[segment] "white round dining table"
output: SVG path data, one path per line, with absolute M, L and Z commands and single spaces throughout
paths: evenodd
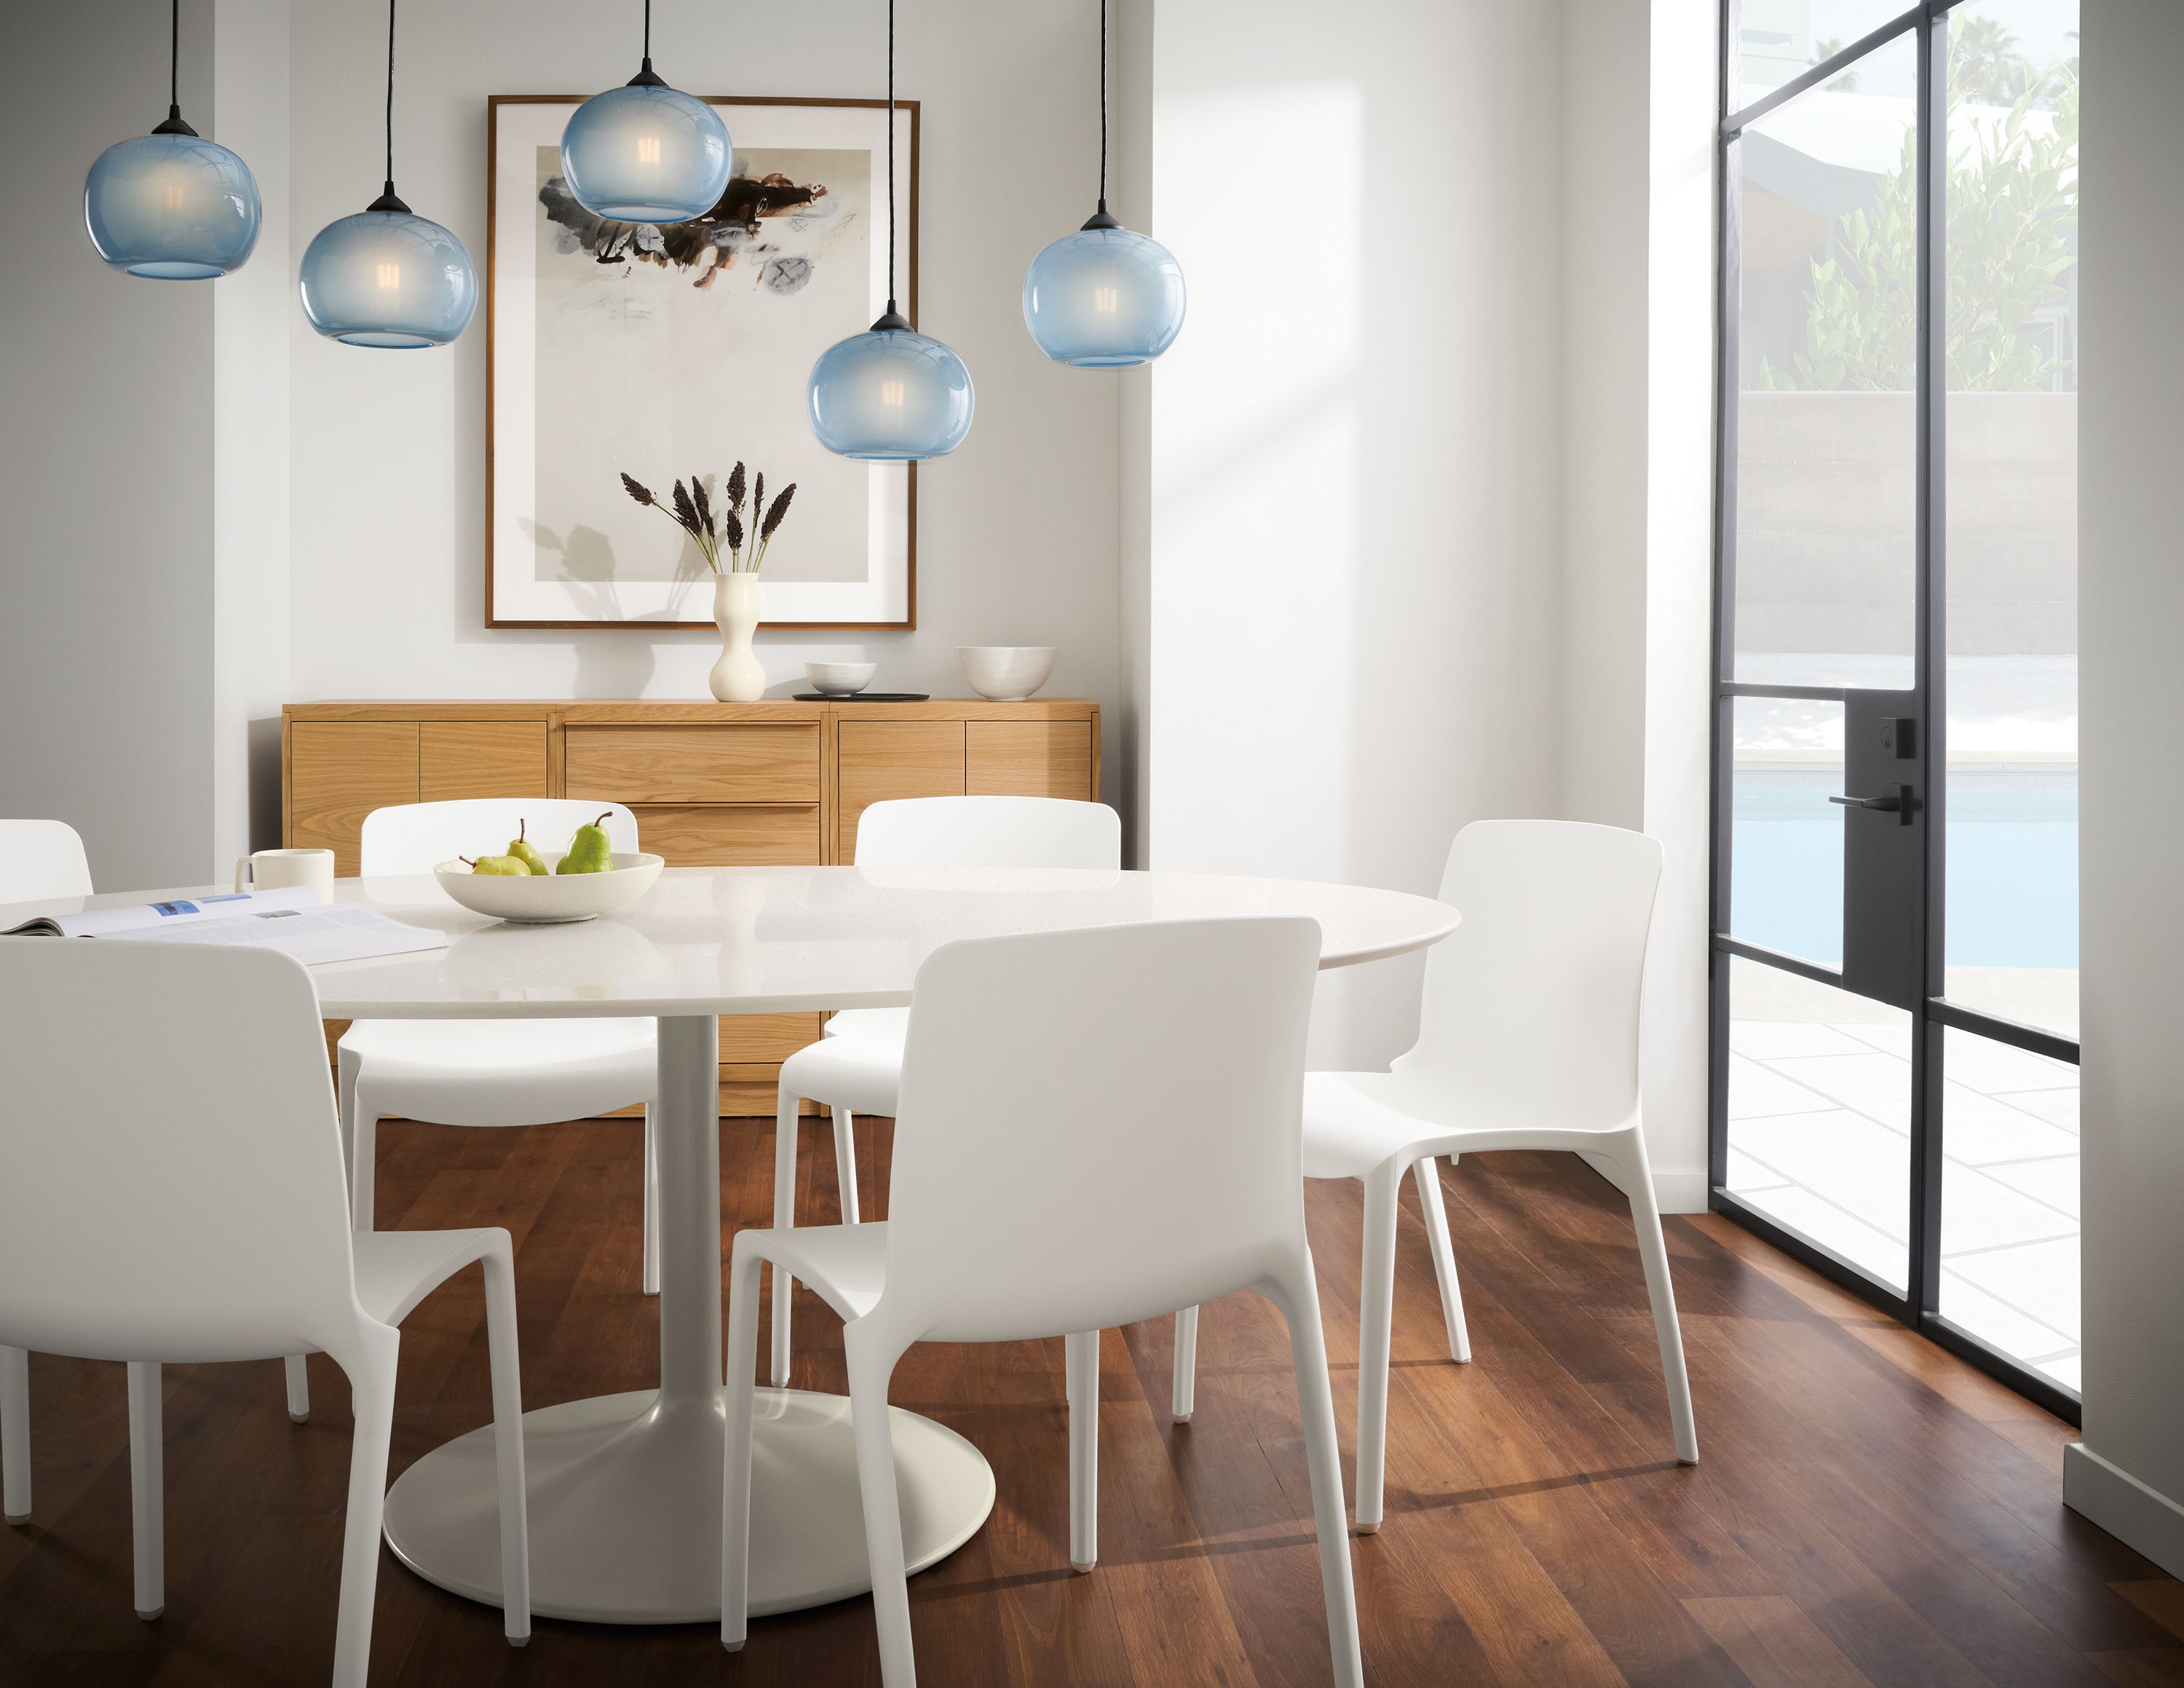
M 1426 896 L 1329 883 L 1156 872 L 776 866 L 669 868 L 647 895 L 621 911 L 576 925 L 516 926 L 488 920 L 453 904 L 429 875 L 337 881 L 337 898 L 449 936 L 446 949 L 313 967 L 321 1011 L 329 1019 L 651 1017 L 658 1020 L 659 1387 L 538 1407 L 524 1414 L 534 1612 L 559 1618 L 626 1624 L 710 1622 L 719 1618 L 723 1373 L 716 1016 L 906 1005 L 918 966 L 940 944 L 981 936 L 1153 921 L 1273 915 L 1309 915 L 1321 925 L 1323 969 L 1360 963 L 1429 946 L 1456 928 L 1457 911 Z M 811 1391 L 761 1389 L 754 1445 L 750 1600 L 755 1616 L 819 1605 L 869 1588 L 847 1398 Z M 418 1575 L 460 1595 L 495 1604 L 501 1596 L 491 1428 L 454 1439 L 411 1464 L 388 1493 L 385 1534 L 396 1555 Z M 992 1470 L 970 1442 L 928 1418 L 892 1408 L 907 1562 L 916 1571 L 953 1552 L 982 1526 L 994 1501 Z

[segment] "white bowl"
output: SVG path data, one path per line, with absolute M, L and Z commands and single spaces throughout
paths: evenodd
M 1058 647 L 957 647 L 957 655 L 968 685 L 981 696 L 993 700 L 1016 701 L 1028 699 L 1048 681 L 1058 652 Z
M 460 905 L 488 916 L 518 923 L 560 923 L 588 920 L 629 905 L 651 889 L 665 866 L 664 857 L 642 852 L 613 852 L 610 869 L 593 873 L 516 876 L 479 874 L 459 859 L 437 864 L 434 872 L 441 888 Z M 562 853 L 544 853 L 549 866 L 557 866 Z
M 873 662 L 811 661 L 805 665 L 806 677 L 815 690 L 829 696 L 850 696 L 861 691 L 871 681 L 876 672 L 877 664 Z

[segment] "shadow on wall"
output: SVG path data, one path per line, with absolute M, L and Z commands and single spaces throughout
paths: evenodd
M 1548 379 L 1560 298 L 1538 278 L 1552 272 L 1557 228 L 1532 207 L 1553 202 L 1554 167 L 1502 159 L 1496 95 L 1465 104 L 1396 97 L 1428 75 L 1368 62 L 1313 80 L 1270 80 L 1262 66 L 1220 56 L 1206 40 L 1203 86 L 1164 92 L 1159 109 L 1159 222 L 1190 275 L 1191 321 L 1153 380 L 1152 865 L 1432 890 L 1456 829 L 1484 816 L 1557 813 L 1557 386 Z M 1315 1067 L 1380 1065 L 1414 1033 L 1419 959 L 1330 974 L 1322 981 L 1310 1059 Z M 1449 174 L 1446 159 L 1476 154 L 1497 167 Z M 1271 257 L 1268 230 L 1309 231 Z M 1493 261 L 1481 261 L 1479 229 L 1496 230 Z
M 250 720 L 247 728 L 247 776 L 249 810 L 247 834 L 251 850 L 277 848 L 282 844 L 281 777 L 282 768 L 282 721 L 279 716 Z

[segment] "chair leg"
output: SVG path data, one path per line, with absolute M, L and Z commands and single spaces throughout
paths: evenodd
M 310 1411 L 306 1357 L 300 1355 L 287 1356 L 284 1362 L 287 1412 L 292 1423 L 302 1423 L 308 1421 Z
M 783 1086 L 777 1095 L 774 1196 L 772 1228 L 788 1228 L 795 1223 L 795 1191 L 800 1099 Z M 788 1387 L 791 1362 L 791 1312 L 794 1280 L 782 1263 L 772 1263 L 771 1382 L 777 1389 Z
M 1100 1334 L 1096 1330 L 1065 1338 L 1068 1405 L 1070 1535 L 1070 1558 L 1073 1568 L 1081 1574 L 1091 1572 L 1097 1560 L 1097 1453 L 1100 1408 L 1099 1365 Z
M 20 1348 L 0 1346 L 0 1513 L 10 1526 L 27 1523 L 32 1508 L 27 1352 Z
M 1195 1305 L 1178 1311 L 1175 1316 L 1172 1375 L 1172 1417 L 1176 1423 L 1190 1423 L 1195 1412 L 1195 1374 L 1199 1313 L 1199 1307 Z
M 130 1435 L 135 1612 L 141 1620 L 155 1620 L 164 1611 L 164 1529 L 162 1379 L 159 1362 L 131 1362 L 126 1367 Z
M 350 1154 L 350 1184 L 353 1228 L 360 1234 L 376 1230 L 376 1129 L 378 1115 L 370 1102 L 354 1104 L 349 1134 Z
M 1625 1134 L 1626 1143 L 1608 1152 L 1624 1172 L 1638 1250 L 1644 1269 L 1657 1334 L 1678 1460 L 1687 1465 L 1699 1462 L 1694 1413 L 1664 1236 L 1641 1131 L 1635 1127 Z
M 353 1051 L 337 1047 L 336 1066 L 336 1088 L 345 1176 L 350 1174 L 354 1165 L 354 1125 L 356 1111 L 356 1098 L 361 1061 Z
M 531 1634 L 530 1563 L 527 1537 L 527 1513 L 515 1297 L 510 1245 L 504 1236 L 482 1259 L 497 1473 L 504 1635 L 511 1646 L 524 1646 Z
M 1403 1165 L 1391 1159 L 1373 1168 L 1365 1178 L 1357 1435 L 1356 1523 L 1361 1534 L 1376 1532 L 1382 1523 L 1397 1203 Z
M 915 1688 L 916 1669 L 906 1589 L 906 1572 L 887 1394 L 889 1382 L 901 1351 L 857 1320 L 845 1328 L 844 1340 L 854 1435 L 883 1688 Z
M 1278 1284 L 1277 1303 L 1288 1325 L 1310 1477 L 1334 1682 L 1338 1688 L 1363 1688 L 1362 1657 L 1330 1382 L 1313 1272 L 1307 1252 L 1293 1273 L 1294 1280 Z
M 1467 1364 L 1472 1358 L 1436 1157 L 1424 1156 L 1413 1165 L 1412 1171 L 1427 1228 L 1452 1360 Z
M 371 1631 L 382 1529 L 399 1340 L 398 1332 L 383 1326 L 361 1331 L 356 1350 L 341 1361 L 351 1383 L 355 1414 L 339 1590 L 332 1688 L 366 1688 Z
M 844 1224 L 861 1223 L 853 1128 L 855 1114 L 850 1108 L 838 1106 L 832 1109 L 840 1210 Z
M 726 1371 L 722 1566 L 722 1641 L 727 1652 L 740 1651 L 748 1637 L 749 1519 L 754 1398 L 762 1257 L 754 1250 L 737 1249 L 732 1254 Z
M 657 1216 L 659 1193 L 656 1133 L 651 1106 L 647 1103 L 644 1120 L 643 1294 L 656 1296 L 660 1292 L 660 1233 Z

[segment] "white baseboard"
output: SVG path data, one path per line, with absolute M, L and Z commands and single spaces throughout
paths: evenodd
M 2065 1504 L 2176 1577 L 2184 1577 L 2184 1507 L 2079 1443 L 2065 1446 L 2063 1494 Z
M 1652 1178 L 1657 1203 L 1663 1214 L 1705 1212 L 1708 1209 L 1708 1185 L 1705 1169 L 1668 1169 L 1654 1167 Z M 1618 1189 L 1624 1189 L 1618 1168 L 1613 1163 L 1592 1154 L 1582 1154 L 1580 1157 Z

